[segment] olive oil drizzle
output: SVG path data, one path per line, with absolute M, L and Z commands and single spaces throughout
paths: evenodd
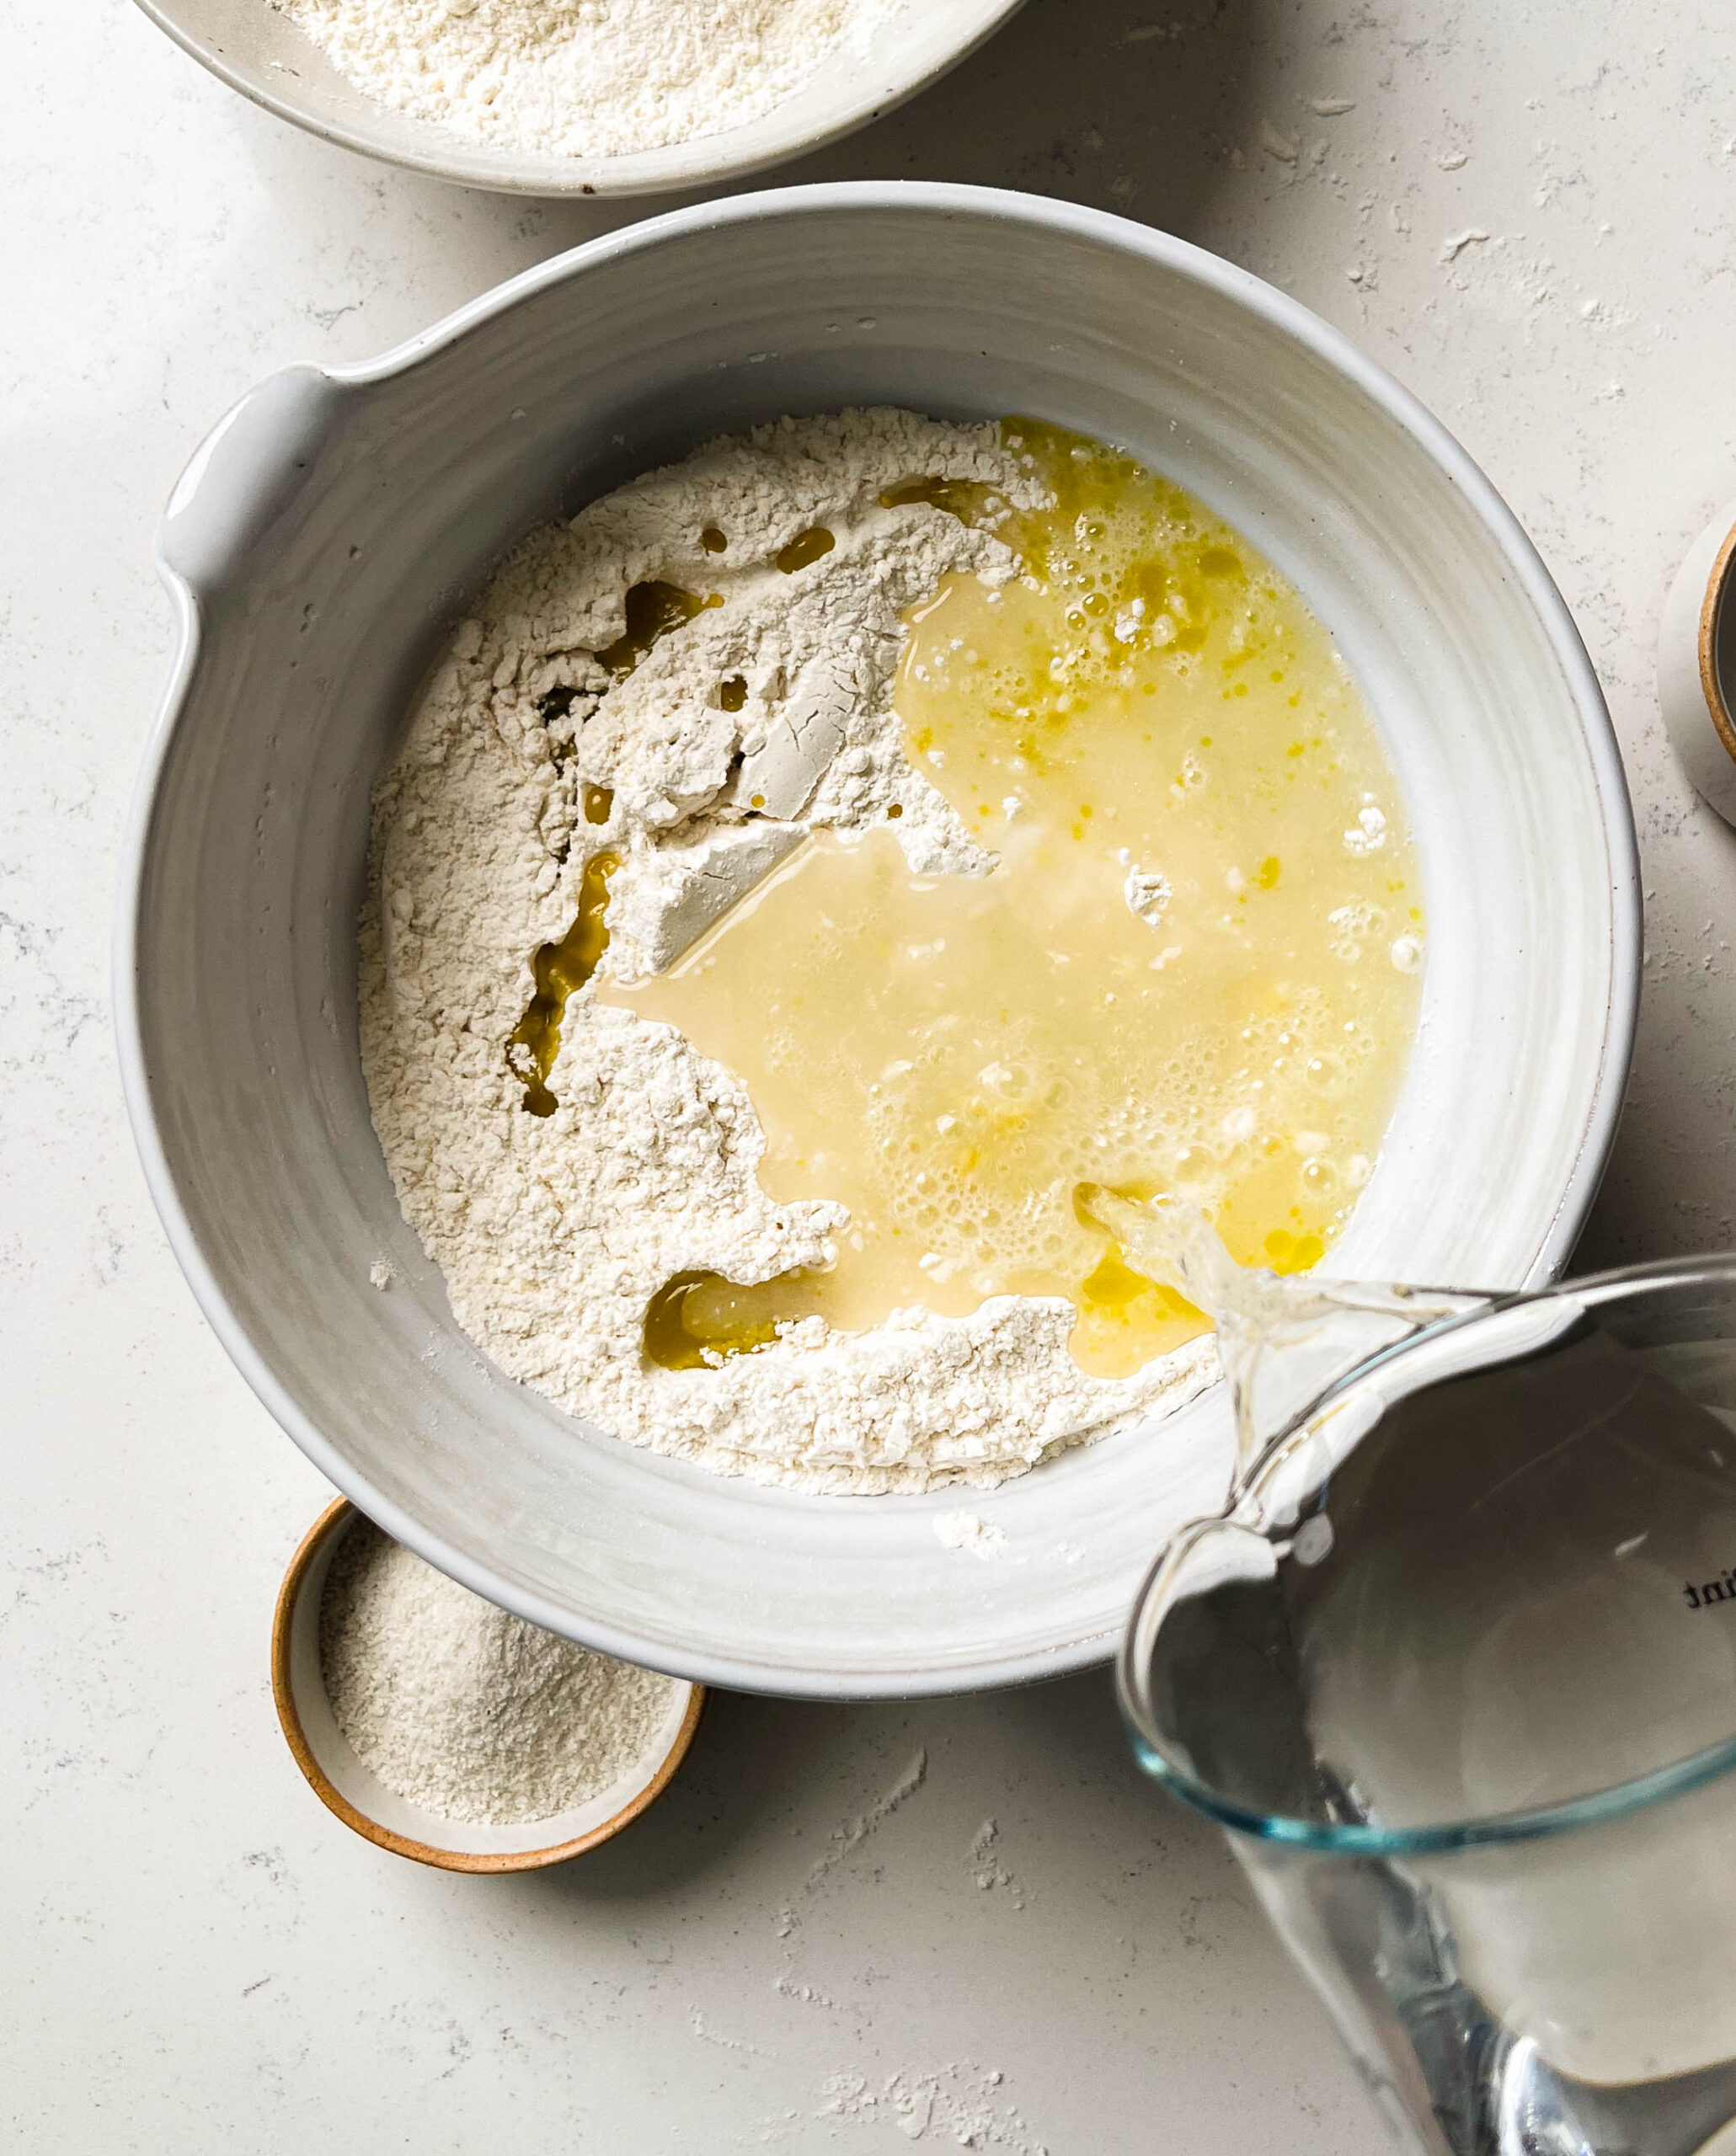
M 831 531 L 822 526 L 815 526 L 799 534 L 775 556 L 777 567 L 785 574 L 793 574 L 818 561 L 836 547 L 836 537 Z
M 604 851 L 590 857 L 583 870 L 579 908 L 574 924 L 562 940 L 540 946 L 531 961 L 537 991 L 510 1039 L 507 1060 L 526 1086 L 523 1107 L 538 1118 L 552 1116 L 559 1104 L 547 1084 L 559 1048 L 564 1015 L 569 998 L 590 979 L 610 940 L 604 917 L 607 902 L 607 880 L 619 863 L 617 856 Z
M 909 505 L 927 505 L 952 515 L 967 525 L 975 525 L 1007 507 L 1004 499 L 985 483 L 958 478 L 917 477 L 900 483 L 883 491 L 878 498 L 881 507 L 889 509 Z
M 650 1298 L 643 1327 L 644 1350 L 649 1361 L 671 1370 L 715 1367 L 720 1360 L 774 1344 L 779 1326 L 808 1316 L 818 1309 L 817 1273 L 799 1268 L 767 1282 L 745 1287 L 712 1270 L 685 1272 L 676 1276 Z
M 540 946 L 531 959 L 536 992 L 507 1046 L 508 1064 L 526 1087 L 522 1107 L 538 1118 L 552 1117 L 559 1103 L 547 1083 L 558 1051 L 566 1003 L 594 974 L 610 940 L 605 920 L 608 879 L 619 864 L 617 855 L 601 851 L 587 861 L 582 874 L 579 906 L 573 925 L 563 939 Z M 688 623 L 702 611 L 722 604 L 721 594 L 702 596 L 664 581 L 651 580 L 632 585 L 625 594 L 623 634 L 593 655 L 618 682 L 632 673 L 663 637 Z M 583 819 L 592 825 L 606 825 L 613 810 L 613 789 L 587 782 L 580 795 Z M 702 534 L 702 542 L 714 552 L 709 537 Z
M 692 621 L 701 611 L 723 603 L 720 593 L 702 596 L 671 584 L 654 579 L 631 586 L 624 598 L 625 627 L 622 637 L 595 654 L 596 659 L 618 681 L 633 672 L 661 638 Z

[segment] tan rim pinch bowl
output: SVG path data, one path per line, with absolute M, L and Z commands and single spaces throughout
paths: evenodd
M 1736 500 L 1727 504 L 1689 550 L 1664 609 L 1659 647 L 1658 685 L 1661 712 L 1680 760 L 1697 791 L 1725 821 L 1736 825 L 1736 717 L 1730 707 L 1730 685 L 1736 678 Z
M 344 1536 L 361 1515 L 348 1499 L 338 1498 L 313 1523 L 291 1561 L 277 1598 L 271 1641 L 271 1675 L 275 1707 L 289 1747 L 305 1778 L 326 1806 L 355 1832 L 382 1848 L 428 1865 L 462 1872 L 498 1873 L 539 1868 L 565 1862 L 612 1838 L 649 1807 L 670 1782 L 687 1751 L 704 1707 L 705 1687 L 680 1683 L 660 1738 L 624 1775 L 595 1798 L 551 1817 L 506 1827 L 452 1821 L 425 1811 L 385 1787 L 358 1758 L 339 1728 L 329 1703 L 320 1668 L 318 1622 L 326 1579 Z

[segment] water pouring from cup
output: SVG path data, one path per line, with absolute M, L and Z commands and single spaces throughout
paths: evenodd
M 1736 2146 L 1736 1259 L 1653 1266 L 1525 1295 L 1488 1299 L 1241 1276 L 1183 1214 L 1094 1193 L 1093 1212 L 1136 1262 L 1221 1316 L 1221 1352 L 1237 1390 L 1239 1471 L 1224 1513 L 1183 1530 L 1161 1556 L 1133 1611 L 1119 1676 L 1136 1755 L 1156 1780 L 1223 1824 L 1272 1919 L 1326 2002 L 1401 2147 L 1431 2156 L 1694 2156 Z M 1253 1392 L 1295 1394 L 1298 1349 L 1310 1369 L 1336 1358 L 1337 1374 L 1261 1443 Z
M 1334 1374 L 1396 1337 L 1489 1300 L 1479 1294 L 1331 1279 L 1241 1266 L 1233 1259 L 1202 1210 L 1187 1200 L 1167 1193 L 1140 1202 L 1099 1185 L 1083 1184 L 1076 1191 L 1076 1207 L 1112 1236 L 1133 1269 L 1178 1291 L 1214 1321 L 1220 1364 L 1230 1390 L 1237 1437 L 1236 1483 L 1239 1485 L 1254 1468 L 1264 1440 L 1261 1433 L 1276 1427 L 1282 1417 L 1261 1412 L 1256 1392 L 1261 1381 L 1281 1380 L 1297 1406 L 1323 1390 L 1322 1356 Z

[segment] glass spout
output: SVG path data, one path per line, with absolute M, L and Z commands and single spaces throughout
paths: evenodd
M 1237 1438 L 1232 1493 L 1243 1488 L 1273 1440 L 1312 1412 L 1327 1390 L 1370 1356 L 1431 1324 L 1482 1307 L 1492 1299 L 1480 1293 L 1333 1279 L 1242 1267 L 1234 1261 L 1203 1212 L 1184 1199 L 1166 1194 L 1139 1202 L 1095 1184 L 1079 1191 L 1077 1206 L 1114 1238 L 1134 1269 L 1181 1293 L 1215 1321 L 1220 1363 L 1231 1395 Z

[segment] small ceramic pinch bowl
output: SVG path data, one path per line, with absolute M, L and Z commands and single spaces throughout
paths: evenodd
M 629 196 L 712 186 L 809 152 L 873 121 L 923 89 L 990 37 L 1023 3 L 1023 0 L 899 0 L 858 39 L 843 39 L 807 82 L 757 119 L 704 136 L 656 148 L 609 157 L 537 154 L 502 149 L 375 101 L 351 83 L 285 13 L 261 0 L 137 0 L 143 12 L 197 61 L 251 100 L 310 133 L 359 152 L 465 186 L 540 196 Z
M 297 1765 L 321 1801 L 350 1828 L 378 1846 L 428 1865 L 455 1871 L 496 1873 L 541 1868 L 568 1861 L 612 1838 L 641 1815 L 666 1788 L 687 1752 L 703 1709 L 704 1688 L 678 1683 L 665 1720 L 643 1756 L 611 1785 L 583 1804 L 545 1818 L 499 1826 L 453 1820 L 430 1812 L 386 1787 L 360 1760 L 337 1725 L 325 1689 L 320 1663 L 319 1619 L 327 1578 L 345 1538 L 362 1516 L 347 1499 L 339 1498 L 316 1519 L 291 1561 L 276 1601 L 271 1644 L 272 1684 L 279 1720 Z

